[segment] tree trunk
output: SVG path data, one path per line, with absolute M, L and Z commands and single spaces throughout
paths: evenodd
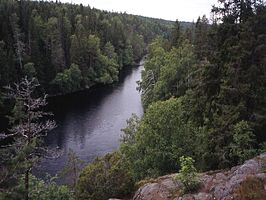
M 29 200 L 29 175 L 30 171 L 28 168 L 25 173 L 24 185 L 25 187 L 25 197 L 24 198 L 25 200 Z

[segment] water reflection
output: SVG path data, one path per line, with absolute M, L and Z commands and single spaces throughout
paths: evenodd
M 87 162 L 91 162 L 96 157 L 108 153 L 118 148 L 120 136 L 122 132 L 120 130 L 126 126 L 126 120 L 134 113 L 140 116 L 143 112 L 141 102 L 140 95 L 136 89 L 137 86 L 136 81 L 140 80 L 141 74 L 142 66 L 138 67 L 127 67 L 122 71 L 119 83 L 113 86 L 107 86 L 95 88 L 91 90 L 61 97 L 54 98 L 49 101 L 49 108 L 55 115 L 55 120 L 57 121 L 58 127 L 51 132 L 46 139 L 46 143 L 51 147 L 57 147 L 57 146 L 65 152 L 60 158 L 54 159 L 44 160 L 38 168 L 33 171 L 37 176 L 43 176 L 46 172 L 54 175 L 64 167 L 66 163 L 66 153 L 69 148 L 73 149 L 81 159 Z

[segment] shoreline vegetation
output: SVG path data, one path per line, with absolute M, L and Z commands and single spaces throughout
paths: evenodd
M 47 95 L 48 100 L 50 98 L 57 97 L 61 97 L 66 95 L 66 96 L 77 93 L 82 92 L 88 91 L 89 92 L 91 90 L 95 90 L 95 89 L 107 86 L 111 86 L 114 85 L 119 82 L 119 77 L 118 80 L 114 82 L 108 84 L 100 83 L 96 83 L 87 88 L 82 88 L 78 90 L 70 92 L 70 93 L 55 94 Z M 119 72 L 118 77 L 119 75 L 123 69 L 123 68 L 128 67 L 138 67 L 142 65 L 140 63 L 141 61 L 145 56 L 143 56 L 143 58 L 129 65 L 125 66 L 123 66 L 123 67 Z

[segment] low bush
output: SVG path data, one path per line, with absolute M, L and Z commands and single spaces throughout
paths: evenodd
M 43 180 L 35 177 L 36 176 L 31 175 L 29 183 L 30 183 L 29 188 L 29 199 L 32 200 L 74 200 L 74 196 L 73 193 L 67 186 L 63 185 L 58 185 L 55 181 L 56 177 L 52 177 L 48 176 Z M 24 199 L 24 193 L 25 195 L 24 186 L 24 176 L 21 176 L 19 180 L 18 186 L 13 188 L 12 190 L 3 192 L 0 193 L 0 200 L 13 200 Z
M 182 156 L 180 159 L 181 167 L 178 174 L 177 174 L 176 178 L 180 180 L 184 187 L 184 192 L 186 193 L 190 192 L 194 192 L 198 190 L 200 186 L 200 182 L 198 176 L 196 168 L 194 167 L 194 163 L 195 161 L 190 157 L 186 157 Z
M 133 190 L 134 184 L 132 176 L 128 169 L 127 165 L 122 156 L 120 152 L 113 152 L 115 153 L 108 154 L 103 157 L 98 158 L 92 163 L 87 166 L 81 173 L 77 183 L 77 195 L 78 199 L 87 199 L 100 200 L 107 199 L 113 197 L 121 198 L 129 194 Z

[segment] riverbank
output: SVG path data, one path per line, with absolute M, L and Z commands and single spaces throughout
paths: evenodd
M 77 95 L 86 93 L 91 94 L 89 93 L 94 93 L 98 90 L 100 90 L 104 88 L 112 88 L 119 84 L 122 80 L 124 76 L 123 71 L 125 71 L 130 68 L 133 68 L 140 67 L 142 64 L 143 66 L 144 58 L 143 58 L 138 61 L 133 61 L 135 62 L 131 65 L 125 65 L 119 72 L 119 77 L 118 81 L 113 82 L 109 84 L 98 83 L 90 86 L 91 87 L 81 89 L 79 90 L 68 93 L 56 94 L 49 94 L 47 95 L 48 107 L 48 111 L 50 106 L 49 104 L 54 101 L 60 101 L 67 98 L 70 98 Z M 1 116 L 0 114 L 0 133 L 3 132 L 9 128 L 9 121 L 6 115 L 8 115 L 8 114 L 6 111 L 5 114 Z
M 141 79 L 141 72 L 143 68 L 143 65 L 136 67 L 126 67 L 121 71 L 119 80 L 116 84 L 108 85 L 99 85 L 87 90 L 61 96 L 49 98 L 48 110 L 54 113 L 54 117 L 57 123 L 58 127 L 51 132 L 46 139 L 46 144 L 51 148 L 58 148 L 63 151 L 63 155 L 56 159 L 44 159 L 34 171 L 34 174 L 40 177 L 44 177 L 46 173 L 53 175 L 57 174 L 67 163 L 67 153 L 69 149 L 73 150 L 79 158 L 85 161 L 85 163 L 89 163 L 94 160 L 97 156 L 102 156 L 117 149 L 120 143 L 121 129 L 126 126 L 126 120 L 134 113 L 140 116 L 142 115 L 143 111 L 140 94 L 136 89 L 137 85 L 137 81 Z
M 123 75 L 120 74 L 122 73 L 125 68 L 140 67 L 144 62 L 145 56 L 142 57 L 142 58 L 138 60 L 133 62 L 131 65 L 127 65 L 123 66 L 123 67 L 119 72 L 119 76 L 118 81 L 115 81 L 111 83 L 107 84 L 99 83 L 95 83 L 87 87 L 71 92 L 67 93 L 49 94 L 47 95 L 48 99 L 50 98 L 64 96 L 68 97 L 68 96 L 76 93 L 85 92 L 91 92 L 89 91 L 93 90 L 109 86 L 113 86 L 119 83 L 120 82 Z

